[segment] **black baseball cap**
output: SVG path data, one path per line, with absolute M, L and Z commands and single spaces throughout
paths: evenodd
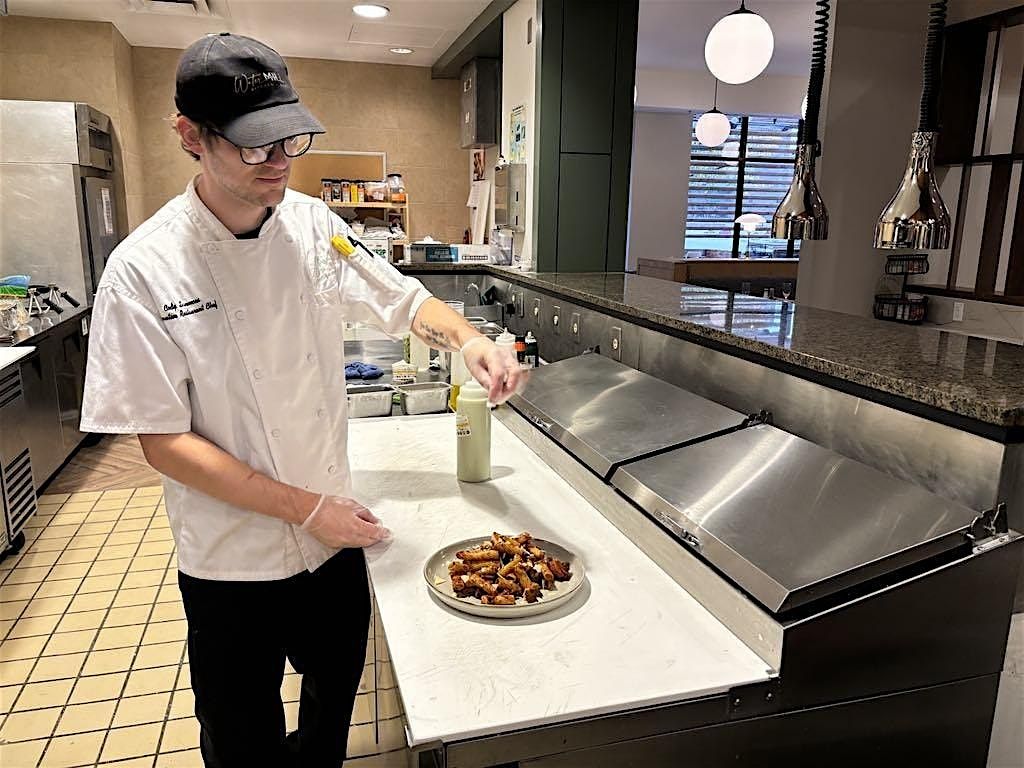
M 287 68 L 281 56 L 269 46 L 251 38 L 224 32 L 203 37 L 184 51 L 177 67 L 175 102 L 179 112 L 190 119 L 212 127 L 235 145 L 242 147 L 265 146 L 289 137 L 309 133 L 322 134 L 326 130 L 299 101 L 298 95 L 289 81 Z

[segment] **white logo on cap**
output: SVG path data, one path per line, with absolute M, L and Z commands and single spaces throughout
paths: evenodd
M 234 92 L 237 94 L 243 94 L 264 88 L 276 86 L 281 84 L 281 80 L 278 74 L 274 72 L 262 72 L 236 76 L 234 80 Z

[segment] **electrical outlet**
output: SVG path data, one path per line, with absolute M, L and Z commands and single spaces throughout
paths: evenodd
M 962 322 L 964 319 L 964 310 L 965 306 L 963 302 L 953 302 L 952 320 L 955 322 Z

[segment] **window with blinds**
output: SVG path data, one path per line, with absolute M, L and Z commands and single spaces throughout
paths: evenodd
M 752 116 L 729 115 L 732 130 L 724 145 L 711 149 L 700 144 L 692 132 L 688 200 L 684 248 L 689 255 L 706 256 L 772 258 L 798 256 L 799 243 L 770 238 L 770 220 L 788 188 L 792 177 L 797 141 L 798 119 L 794 117 Z M 744 213 L 760 214 L 767 222 L 748 235 L 734 220 Z M 694 114 L 693 127 L 700 116 Z

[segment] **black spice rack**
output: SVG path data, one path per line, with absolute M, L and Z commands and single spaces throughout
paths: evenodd
M 873 313 L 875 318 L 911 324 L 921 323 L 925 318 L 927 306 L 927 296 L 907 294 L 907 277 L 912 274 L 922 274 L 930 270 L 927 255 L 922 254 L 889 256 L 885 268 L 885 274 L 902 276 L 901 293 L 880 293 L 875 295 L 874 300 Z

